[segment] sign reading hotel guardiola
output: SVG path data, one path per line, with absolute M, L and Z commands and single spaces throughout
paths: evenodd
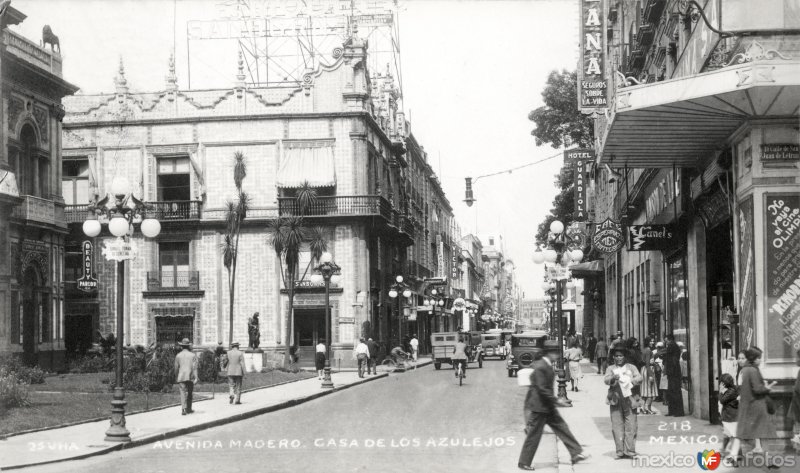
M 767 328 L 766 339 L 775 342 L 781 339 L 783 343 L 767 343 L 767 359 L 776 360 L 794 360 L 796 351 L 800 348 L 800 192 L 791 194 L 765 194 L 765 222 L 766 280 Z
M 679 245 L 681 241 L 678 236 L 677 226 L 671 224 L 663 225 L 632 225 L 627 227 L 627 244 L 628 251 L 655 251 L 668 249 Z
M 580 0 L 581 21 L 580 26 L 580 66 L 578 70 L 578 108 L 586 114 L 608 108 L 607 97 L 606 67 L 604 42 L 606 22 L 602 0 Z
M 574 220 L 579 222 L 586 221 L 588 213 L 586 185 L 587 181 L 586 173 L 590 162 L 593 162 L 595 158 L 594 150 L 588 149 L 573 149 L 564 152 L 564 160 L 569 166 L 574 168 Z

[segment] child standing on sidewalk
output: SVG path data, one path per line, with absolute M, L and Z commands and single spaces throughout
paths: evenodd
M 723 444 L 721 450 L 724 452 L 732 450 L 735 441 L 737 425 L 738 407 L 738 398 L 739 394 L 732 376 L 726 373 L 720 376 L 719 398 L 721 419 L 723 427 Z

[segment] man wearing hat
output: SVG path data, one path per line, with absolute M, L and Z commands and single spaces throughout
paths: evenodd
M 639 370 L 633 365 L 627 362 L 628 351 L 622 344 L 610 349 L 610 355 L 614 363 L 608 367 L 604 379 L 605 384 L 610 386 L 607 399 L 610 409 L 610 416 L 616 451 L 616 459 L 633 458 L 637 456 L 636 450 L 637 424 L 636 408 L 632 405 L 633 399 L 633 387 L 640 384 L 642 380 Z
M 176 377 L 176 382 L 179 386 L 181 395 L 182 409 L 182 415 L 193 413 L 192 406 L 193 385 L 198 382 L 197 361 L 197 357 L 190 349 L 191 343 L 188 338 L 183 338 L 179 344 L 183 350 L 175 357 L 174 366 L 174 370 Z
M 228 352 L 228 360 L 227 373 L 229 389 L 229 403 L 240 404 L 241 392 L 242 383 L 245 371 L 245 364 L 244 353 L 239 350 L 240 345 L 239 342 L 232 342 L 231 348 Z
M 565 445 L 570 454 L 573 464 L 589 458 L 571 432 L 568 426 L 557 410 L 557 406 L 565 407 L 555 396 L 553 388 L 555 377 L 555 373 L 552 364 L 556 362 L 560 356 L 559 342 L 555 340 L 546 340 L 544 344 L 544 355 L 549 359 L 544 359 L 541 351 L 533 351 L 533 372 L 530 377 L 531 382 L 525 401 L 525 408 L 527 420 L 526 431 L 526 436 L 518 462 L 518 467 L 523 470 L 535 470 L 531 465 L 542 436 L 543 429 L 546 424 Z

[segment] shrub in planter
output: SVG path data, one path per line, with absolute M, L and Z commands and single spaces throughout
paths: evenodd
M 213 352 L 209 350 L 205 350 L 197 355 L 198 357 L 198 377 L 201 382 L 213 382 L 216 380 L 218 371 L 218 366 L 215 362 L 215 357 Z
M 28 384 L 19 379 L 16 373 L 8 371 L 4 368 L 0 368 L 0 403 L 3 408 L 21 407 L 30 405 L 28 397 Z
M 114 368 L 110 358 L 99 355 L 93 356 L 86 356 L 70 361 L 69 366 L 69 371 L 72 373 L 93 373 L 110 371 Z

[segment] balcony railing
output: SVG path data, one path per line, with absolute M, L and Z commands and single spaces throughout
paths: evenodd
M 65 218 L 67 223 L 81 223 L 85 221 L 89 216 L 89 204 L 84 204 L 82 205 L 69 205 L 65 206 Z
M 147 272 L 147 290 L 152 292 L 165 291 L 199 291 L 199 271 L 154 271 L 152 272 Z
M 386 200 L 379 196 L 326 196 L 318 197 L 315 201 L 305 212 L 305 216 L 358 216 L 381 215 L 388 218 L 391 213 L 391 206 Z M 301 213 L 296 199 L 292 197 L 279 197 L 279 216 L 299 215 Z
M 145 213 L 147 218 L 154 218 L 160 221 L 191 220 L 199 220 L 201 212 L 201 201 L 157 201 L 155 202 L 146 202 L 147 209 Z

